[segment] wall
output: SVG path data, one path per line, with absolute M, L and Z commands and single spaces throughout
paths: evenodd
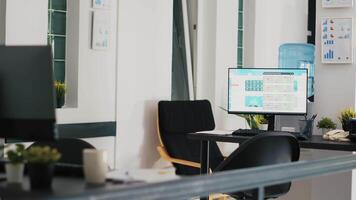
M 317 52 L 316 50 L 315 93 L 316 100 L 315 103 L 315 109 L 319 119 L 324 116 L 330 117 L 337 121 L 337 116 L 342 108 L 351 107 L 355 108 L 355 78 L 356 66 L 355 62 L 356 58 L 356 51 L 354 51 L 354 64 L 343 64 L 339 65 L 331 64 L 325 64 L 321 63 L 321 47 L 320 43 L 321 39 L 321 34 L 320 30 L 321 24 L 321 17 L 331 16 L 338 17 L 356 17 L 356 8 L 332 9 L 325 9 L 321 8 L 321 0 L 317 0 L 317 11 L 316 36 Z M 355 23 L 353 29 L 353 38 L 355 38 Z M 355 49 L 355 43 L 353 43 L 353 49 Z M 338 127 L 341 127 L 340 123 Z
M 245 126 L 241 120 L 228 115 L 217 107 L 226 105 L 226 73 L 227 67 L 236 65 L 237 5 L 236 1 L 201 1 L 199 5 L 205 3 L 211 5 L 202 5 L 200 9 L 201 14 L 198 20 L 198 37 L 200 36 L 200 44 L 198 40 L 199 59 L 204 60 L 197 68 L 204 68 L 198 72 L 198 76 L 210 76 L 202 84 L 206 84 L 200 91 L 200 97 L 209 98 L 215 108 L 214 114 L 218 129 L 233 129 Z M 244 45 L 248 49 L 246 57 L 250 66 L 259 66 L 274 67 L 278 66 L 278 48 L 280 44 L 287 42 L 306 42 L 307 30 L 307 2 L 298 0 L 292 1 L 275 0 L 271 1 L 256 0 L 255 2 L 250 2 L 245 6 L 256 13 L 253 17 L 249 11 L 246 26 L 247 30 Z M 326 116 L 335 115 L 344 106 L 354 106 L 355 90 L 355 64 L 338 66 L 320 65 L 320 34 L 317 28 L 317 37 L 316 92 L 315 112 L 322 116 L 326 114 Z M 301 181 L 294 185 L 291 192 L 282 199 L 311 199 L 315 200 L 331 198 L 332 199 L 350 199 L 351 195 L 355 196 L 351 191 L 351 180 L 356 178 L 353 171 L 340 174 Z M 332 14 L 338 16 L 355 16 L 355 9 L 346 9 L 346 13 L 337 9 L 321 10 L 320 0 L 318 6 L 317 27 L 321 26 L 319 20 L 322 15 Z M 343 154 L 336 152 L 314 151 L 310 152 L 303 151 L 303 155 L 308 154 L 313 160 Z M 214 94 L 204 91 L 214 87 Z M 211 31 L 216 27 L 216 33 L 206 33 L 207 29 Z M 210 62 L 215 62 L 215 66 L 210 66 Z M 299 13 L 306 13 L 301 18 Z M 276 27 L 271 23 L 276 21 Z M 327 180 L 334 180 L 330 184 Z M 212 9 L 216 4 L 216 10 Z M 204 44 L 211 42 L 215 44 Z
M 217 126 L 217 129 L 221 129 L 230 130 L 245 126 L 244 120 L 242 118 L 232 115 L 226 114 L 228 113 L 219 107 L 227 108 L 228 85 L 227 80 L 228 72 L 228 68 L 237 66 L 237 41 L 238 1 L 232 0 L 226 1 L 217 1 L 216 30 L 216 48 L 215 67 L 214 71 L 215 75 L 215 95 L 214 99 L 215 109 L 215 118 Z
M 172 40 L 173 0 L 120 0 L 118 7 L 118 25 L 118 51 L 117 55 L 118 59 L 117 84 L 117 120 L 118 124 L 117 147 L 117 167 L 120 169 L 127 168 L 142 168 L 151 167 L 159 157 L 155 147 L 157 143 L 156 125 L 157 113 L 157 101 L 164 99 L 169 100 L 171 95 L 172 45 Z
M 115 121 L 116 107 L 116 57 L 117 13 L 117 1 L 112 1 L 111 18 L 111 44 L 108 50 L 104 51 L 100 51 L 91 49 L 92 9 L 92 0 L 80 0 L 77 9 L 78 15 L 76 18 L 80 20 L 74 25 L 72 20 L 67 26 L 73 28 L 78 27 L 77 32 L 73 31 L 69 32 L 68 49 L 78 49 L 78 53 L 73 56 L 67 66 L 69 70 L 78 70 L 78 76 L 70 79 L 71 83 L 68 87 L 73 87 L 69 89 L 77 90 L 77 107 L 71 108 L 59 109 L 57 117 L 58 123 L 71 123 L 92 122 Z M 75 100 L 72 100 L 70 104 L 75 105 Z M 75 13 L 71 13 L 73 15 L 75 21 Z M 68 74 L 76 74 L 76 71 Z M 73 5 L 72 1 L 69 5 Z M 70 56 L 74 55 L 66 53 Z M 78 60 L 75 59 L 76 55 Z M 71 11 L 76 12 L 76 10 Z
M 116 1 L 112 1 L 111 19 L 111 43 L 110 48 L 106 51 L 97 51 L 91 49 L 91 37 L 92 15 L 92 0 L 82 0 L 78 1 L 69 1 L 68 6 L 68 27 L 67 55 L 68 59 L 67 72 L 68 70 L 67 78 L 74 81 L 68 85 L 69 92 L 73 92 L 73 88 L 77 89 L 77 107 L 57 110 L 57 123 L 101 122 L 99 121 L 115 121 L 116 96 L 116 42 L 117 6 Z M 48 7 L 48 0 L 1 0 L 1 5 L 6 4 L 6 45 L 13 45 L 18 44 L 25 45 L 47 45 Z M 76 75 L 76 79 L 70 76 Z
M 61 109 L 57 109 L 57 122 L 61 124 L 72 123 L 99 122 L 116 121 L 116 73 L 117 15 L 117 1 L 112 1 L 112 6 L 110 11 L 111 19 L 110 23 L 111 25 L 110 45 L 108 50 L 100 51 L 91 49 L 92 17 L 93 10 L 92 8 L 92 0 L 81 0 L 79 1 L 68 1 L 67 28 L 67 58 L 66 79 L 68 86 L 68 91 L 66 99 L 66 107 Z M 116 137 L 102 137 L 98 138 L 84 139 L 99 149 L 104 149 L 108 151 L 109 164 L 113 168 L 115 164 L 115 145 Z
M 227 68 L 237 66 L 237 14 L 238 2 L 230 0 L 226 1 L 220 1 L 212 0 L 206 1 L 199 1 L 197 40 L 198 51 L 197 56 L 197 99 L 207 98 L 211 101 L 215 109 L 215 118 L 218 129 L 228 129 L 245 128 L 246 125 L 242 119 L 238 117 L 229 115 L 219 107 L 227 108 Z M 244 57 L 246 66 L 257 67 L 274 67 L 278 66 L 278 49 L 281 44 L 288 42 L 306 42 L 307 34 L 307 0 L 299 1 L 293 1 L 273 0 L 273 2 L 260 0 L 247 1 L 245 5 L 246 16 L 245 21 L 244 46 L 246 49 Z M 288 14 L 288 20 L 286 20 L 286 14 Z M 275 26 L 270 22 L 275 22 Z
M 215 95 L 214 87 L 215 83 L 215 75 L 214 73 L 215 67 L 216 29 L 216 12 L 217 0 L 198 0 L 198 13 L 197 36 L 197 59 L 196 77 L 196 99 L 206 99 L 213 100 Z
M 227 108 L 227 83 L 226 79 L 227 75 L 227 69 L 230 67 L 235 67 L 237 63 L 237 13 L 238 5 L 237 1 L 232 0 L 224 1 L 208 0 L 210 1 L 202 0 L 198 2 L 198 9 L 197 48 L 197 69 L 196 73 L 197 85 L 197 99 L 209 99 L 212 105 L 215 116 L 216 128 L 219 129 L 228 129 L 236 126 L 242 120 L 238 120 L 235 116 L 227 115 L 225 111 L 219 107 Z M 233 121 L 236 123 L 228 123 Z
M 117 28 L 117 1 L 112 1 L 111 20 L 111 43 L 110 48 L 106 51 L 97 51 L 91 49 L 92 4 L 92 0 L 82 0 L 78 1 L 68 1 L 68 20 L 67 27 L 68 31 L 67 50 L 67 75 L 69 95 L 74 96 L 74 100 L 69 98 L 69 103 L 72 108 L 57 109 L 57 123 L 63 123 L 99 122 L 116 120 L 116 42 Z M 42 45 L 47 44 L 48 8 L 48 0 L 1 0 L 0 8 L 3 12 L 3 6 L 6 2 L 6 44 L 11 45 Z M 109 153 L 109 161 L 111 166 L 114 166 L 115 142 L 115 137 L 85 139 L 98 148 L 106 149 Z
M 48 15 L 47 14 L 48 5 L 46 0 L 29 1 L 27 0 L 2 0 L 1 4 L 6 10 L 2 16 L 6 15 L 5 20 L 5 41 L 6 45 L 31 45 L 38 44 L 42 45 L 47 44 L 47 25 L 48 27 L 47 19 Z M 4 8 L 1 9 L 4 11 Z
M 198 2 L 199 8 L 198 6 L 197 47 L 197 70 L 196 74 L 197 84 L 197 99 L 209 99 L 212 105 L 217 129 L 224 129 L 230 130 L 245 126 L 244 120 L 236 116 L 227 114 L 227 112 L 221 108 L 227 109 L 227 69 L 230 67 L 236 67 L 237 63 L 237 30 L 238 8 L 238 1 L 234 0 L 219 1 L 215 0 L 210 0 L 208 1 L 202 0 Z
M 209 99 L 212 105 L 216 125 L 216 129 L 225 130 L 232 130 L 241 127 L 245 127 L 245 123 L 242 118 L 232 115 L 228 115 L 225 110 L 227 107 L 227 69 L 230 67 L 235 67 L 237 64 L 237 37 L 238 1 L 234 0 L 227 0 L 223 1 L 213 0 L 198 0 L 197 40 L 197 53 L 195 59 L 197 63 L 195 76 L 197 81 L 197 99 Z M 219 143 L 219 145 L 222 151 L 227 155 L 236 148 L 236 144 Z
M 338 17 L 353 17 L 355 20 L 356 14 L 356 7 L 351 8 L 327 9 L 322 8 L 321 4 L 322 0 L 317 0 L 316 23 L 316 55 L 315 88 L 315 104 L 314 109 L 318 116 L 317 120 L 325 116 L 330 117 L 337 121 L 337 116 L 341 109 L 348 107 L 352 107 L 355 108 L 355 76 L 356 68 L 355 59 L 353 64 L 336 65 L 332 64 L 325 64 L 321 63 L 321 18 L 329 16 Z M 344 197 L 337 196 L 338 199 L 356 199 L 355 191 L 350 188 L 355 186 L 355 171 L 349 172 L 345 175 L 340 175 L 341 178 L 333 178 L 333 184 L 326 187 L 326 179 L 322 177 L 313 180 L 313 187 L 314 191 L 319 191 L 319 195 L 313 194 L 313 199 L 317 200 L 326 199 L 323 197 L 328 197 L 332 198 L 337 194 L 344 193 Z M 355 38 L 355 26 L 353 26 L 353 38 Z M 355 43 L 353 43 L 353 48 L 355 51 Z M 354 60 L 356 55 L 354 50 Z M 341 128 L 340 124 L 337 125 Z M 325 189 L 329 187 L 331 189 Z
M 279 0 L 266 1 L 260 0 L 255 0 L 245 3 L 244 36 L 244 66 L 249 67 L 278 67 L 279 51 L 280 44 L 289 43 L 306 43 L 308 31 L 307 32 L 308 10 L 308 0 L 295 0 L 291 1 Z M 291 127 L 295 127 L 296 131 L 299 129 L 298 121 L 300 117 L 290 116 L 276 116 L 276 125 L 275 127 L 277 130 L 284 126 Z M 308 112 L 312 114 L 313 104 L 308 104 Z
M 255 39 L 253 44 L 255 49 L 254 56 L 254 62 L 252 67 L 278 67 L 278 56 L 279 46 L 284 43 L 305 42 L 307 41 L 307 24 L 308 4 L 308 0 L 295 0 L 291 1 L 279 0 L 272 0 L 268 1 L 262 0 L 255 0 L 255 9 L 254 38 Z M 246 41 L 244 45 L 250 45 Z M 249 13 L 247 9 L 245 13 Z M 253 33 L 245 33 L 247 35 Z

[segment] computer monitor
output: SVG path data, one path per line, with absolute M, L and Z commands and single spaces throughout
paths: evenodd
M 34 141 L 43 140 L 53 140 L 55 137 L 55 109 L 54 86 L 53 77 L 51 48 L 48 46 L 0 46 L 0 137 L 8 139 L 17 139 Z
M 307 69 L 277 68 L 230 68 L 228 75 L 228 112 L 232 114 L 256 114 L 279 115 L 305 115 L 307 112 L 307 86 L 308 74 Z

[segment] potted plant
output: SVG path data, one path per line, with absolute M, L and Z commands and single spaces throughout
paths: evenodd
M 255 116 L 256 115 L 246 114 L 235 114 L 238 116 L 244 118 L 251 129 L 259 129 L 259 124 L 256 119 Z M 223 107 L 219 106 L 219 108 L 227 112 L 228 112 L 227 109 L 226 109 Z
M 54 164 L 60 159 L 61 155 L 55 148 L 51 148 L 48 146 L 33 146 L 25 152 L 25 158 L 28 163 L 28 172 L 30 179 L 31 189 L 50 189 L 51 187 L 52 180 L 54 168 Z
M 256 115 L 255 118 L 259 126 L 259 129 L 262 130 L 267 130 L 268 128 L 268 121 L 264 115 Z
M 8 182 L 11 183 L 22 183 L 24 170 L 24 156 L 25 148 L 23 144 L 16 144 L 16 148 L 6 151 L 7 158 L 7 162 L 5 165 L 6 177 Z
M 259 124 L 255 117 L 255 115 L 247 114 L 239 114 L 241 115 L 237 115 L 245 119 L 247 123 L 251 129 L 259 129 Z
M 345 108 L 347 109 L 342 110 L 339 115 L 338 118 L 342 125 L 343 130 L 345 131 L 349 131 L 350 127 L 350 121 L 351 119 L 356 117 L 356 113 L 355 113 L 354 109 L 350 108 Z
M 66 84 L 62 82 L 56 81 L 55 83 L 56 99 L 57 104 L 56 106 L 57 108 L 61 108 L 64 105 L 65 101 L 65 95 L 66 91 L 67 87 L 66 89 Z
M 336 123 L 333 122 L 332 119 L 331 119 L 327 117 L 323 117 L 319 122 L 318 120 L 317 127 L 318 128 L 322 130 L 322 134 L 324 134 L 331 130 L 336 129 Z

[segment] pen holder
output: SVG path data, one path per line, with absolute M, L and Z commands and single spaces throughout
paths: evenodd
M 311 138 L 312 137 L 313 129 L 314 120 L 307 119 L 309 120 L 301 119 L 303 120 L 299 120 L 299 126 L 300 134 L 301 134 L 309 138 Z

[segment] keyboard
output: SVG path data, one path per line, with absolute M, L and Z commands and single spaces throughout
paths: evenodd
M 252 129 L 238 129 L 234 131 L 233 130 L 232 135 L 240 136 L 251 137 L 261 134 L 266 133 L 274 134 L 283 133 L 288 133 L 293 135 L 299 140 L 307 140 L 309 139 L 305 136 L 300 134 L 301 133 L 295 132 L 277 131 L 260 130 Z

